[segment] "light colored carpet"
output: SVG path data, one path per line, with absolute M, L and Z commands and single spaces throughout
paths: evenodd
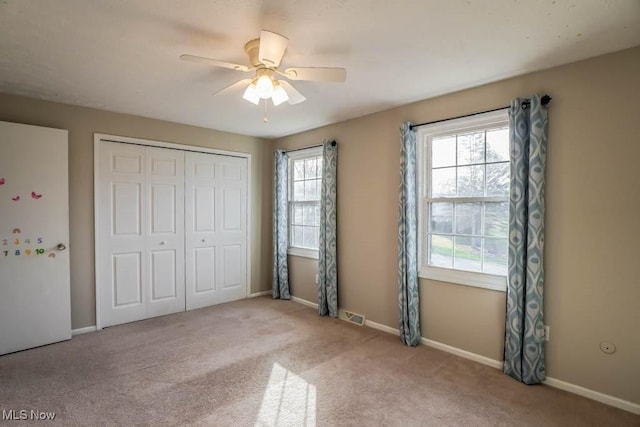
M 365 327 L 358 327 L 339 320 L 319 317 L 314 310 L 296 303 L 261 297 L 133 323 L 75 337 L 69 341 L 0 357 L 0 410 L 31 410 L 56 412 L 56 425 L 181 425 L 185 424 L 226 426 L 279 425 L 331 425 L 370 426 L 374 425 L 537 426 L 611 426 L 640 425 L 639 416 L 545 386 L 525 386 L 504 375 L 499 371 L 428 347 L 407 348 L 394 336 Z

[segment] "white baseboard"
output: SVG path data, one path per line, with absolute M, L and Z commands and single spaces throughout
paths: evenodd
M 421 338 L 421 343 L 429 347 L 444 351 L 494 368 L 501 370 L 503 366 L 503 362 L 496 360 L 474 353 L 461 349 L 439 342 L 422 337 Z
M 272 293 L 271 289 L 266 291 L 262 291 L 254 293 L 249 294 L 249 298 L 253 298 L 262 296 L 267 295 L 271 295 Z
M 566 382 L 551 377 L 547 377 L 543 384 L 566 391 L 621 409 L 640 415 L 640 404 L 638 404 L 615 397 Z M 465 358 L 499 370 L 503 370 L 503 362 L 432 340 L 422 337 L 421 344 Z M 399 336 L 399 330 L 370 320 L 366 320 L 364 325 L 384 332 Z M 294 301 L 317 308 L 317 305 L 298 298 L 292 297 Z
M 93 326 L 86 327 L 75 329 L 71 330 L 72 336 L 88 333 L 91 332 L 95 332 L 97 329 L 95 325 Z
M 291 295 L 291 300 L 297 303 L 305 305 L 313 308 L 318 309 L 318 304 L 316 303 L 311 302 L 298 297 L 292 296 Z
M 551 377 L 547 377 L 543 384 L 566 391 L 621 409 L 628 411 L 635 414 L 640 415 L 640 404 L 635 403 L 589 389 L 570 383 L 556 379 Z
M 368 327 L 382 331 L 388 333 L 398 336 L 399 336 L 399 330 L 388 326 L 383 324 L 378 323 L 370 320 L 365 320 L 364 326 L 368 326 Z

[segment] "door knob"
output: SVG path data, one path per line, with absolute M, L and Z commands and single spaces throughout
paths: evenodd
M 64 251 L 66 248 L 65 244 L 61 243 L 59 243 L 56 247 L 56 249 L 60 251 Z
M 165 245 L 165 241 L 162 241 L 158 244 L 162 245 Z

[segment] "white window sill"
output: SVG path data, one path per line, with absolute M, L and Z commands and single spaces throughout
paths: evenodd
M 419 277 L 422 278 L 458 284 L 468 286 L 482 288 L 497 291 L 506 292 L 506 277 L 483 273 L 473 272 L 436 267 L 422 266 L 419 272 Z
M 289 247 L 288 250 L 288 255 L 289 255 L 308 258 L 315 259 L 319 259 L 319 253 L 317 249 L 311 249 L 295 247 Z

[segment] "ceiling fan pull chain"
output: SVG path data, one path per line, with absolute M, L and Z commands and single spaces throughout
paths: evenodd
M 267 109 L 268 99 L 264 99 L 264 114 L 263 121 L 265 124 L 268 123 Z

